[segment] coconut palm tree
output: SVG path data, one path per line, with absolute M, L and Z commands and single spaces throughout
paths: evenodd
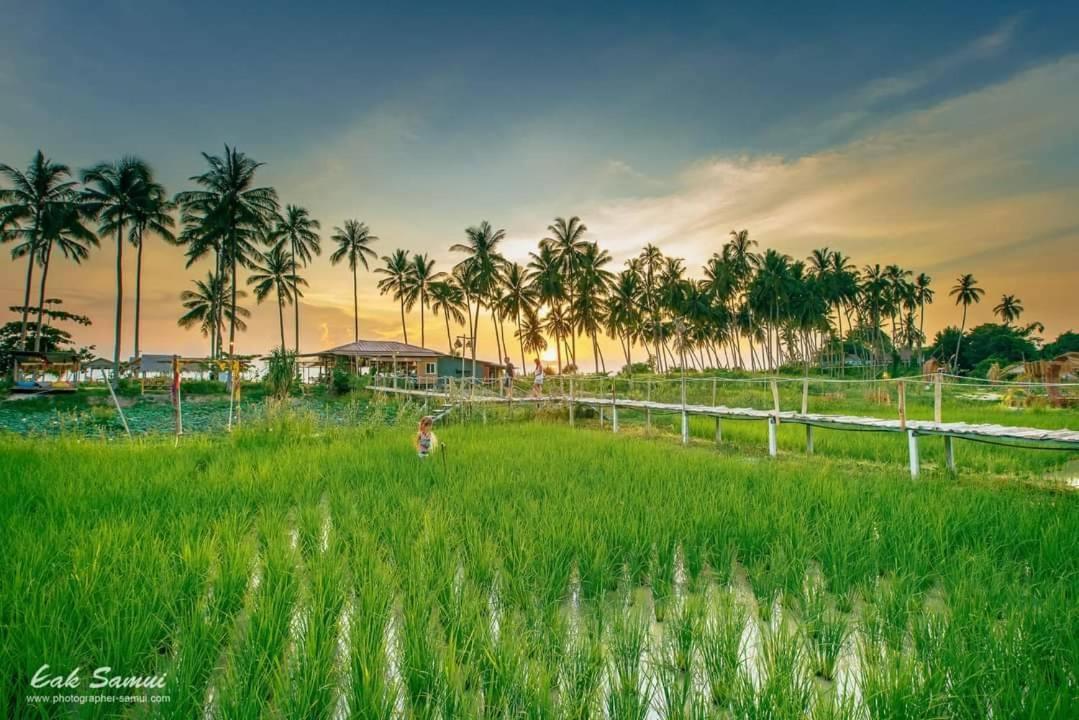
M 250 312 L 244 307 L 229 303 L 233 294 L 225 274 L 209 272 L 205 280 L 194 280 L 195 290 L 183 290 L 180 296 L 182 305 L 186 312 L 178 319 L 178 325 L 186 329 L 198 325 L 202 335 L 211 339 L 210 357 L 215 359 L 219 356 L 223 342 L 221 335 L 223 325 L 222 318 L 226 319 L 240 331 L 246 331 L 244 319 L 250 316 Z M 241 298 L 246 297 L 246 292 L 240 290 L 234 296 Z
M 0 239 L 5 240 L 19 239 L 24 243 L 28 243 L 27 262 L 19 344 L 20 349 L 25 350 L 34 265 L 38 260 L 37 248 L 42 239 L 44 213 L 54 204 L 71 202 L 75 195 L 75 182 L 67 179 L 72 175 L 68 166 L 51 161 L 39 149 L 24 172 L 0 163 L 0 174 L 12 184 L 11 188 L 0 188 L 0 227 L 9 228 Z
M 919 359 L 922 362 L 922 350 L 924 339 L 924 330 L 925 306 L 932 303 L 934 296 L 934 291 L 931 287 L 932 278 L 927 274 L 923 272 L 918 275 L 914 281 L 914 296 L 919 308 L 919 317 L 918 334 L 920 338 L 918 345 Z
M 41 347 L 47 277 L 54 248 L 58 248 L 63 256 L 78 264 L 89 256 L 89 248 L 98 246 L 98 240 L 95 234 L 84 226 L 82 212 L 75 203 L 55 203 L 48 206 L 42 217 L 40 240 L 36 249 L 38 260 L 42 268 L 35 331 L 34 350 L 39 351 Z M 20 257 L 25 252 L 30 252 L 31 248 L 28 241 L 13 249 L 13 257 Z
M 432 282 L 429 291 L 432 310 L 436 315 L 440 314 L 444 317 L 447 336 L 447 352 L 453 354 L 453 343 L 450 328 L 451 319 L 454 323 L 463 324 L 467 321 L 463 311 L 466 307 L 462 290 L 451 277 Z
M 141 284 L 144 241 L 149 234 L 153 234 L 174 245 L 177 241 L 172 229 L 176 225 L 172 214 L 176 206 L 166 196 L 165 187 L 148 178 L 145 200 L 135 208 L 135 214 L 132 219 L 130 239 L 137 249 L 135 288 L 134 344 L 134 358 L 140 358 L 141 298 Z
M 216 272 L 228 271 L 230 278 L 232 311 L 226 314 L 229 321 L 229 357 L 234 357 L 236 328 L 239 265 L 249 266 L 261 252 L 258 246 L 277 218 L 278 207 L 277 192 L 271 187 L 257 187 L 254 183 L 256 173 L 261 163 L 226 145 L 222 157 L 201 153 L 209 166 L 207 172 L 188 178 L 202 189 L 178 193 L 176 200 L 183 210 L 181 218 L 187 228 L 181 239 L 189 243 L 189 262 L 212 250 L 217 253 Z
M 1000 303 L 996 305 L 993 309 L 994 314 L 1001 318 L 1003 324 L 1008 325 L 1019 318 L 1024 311 L 1021 300 L 1010 294 L 1003 294 Z
M 544 335 L 542 323 L 535 312 L 530 312 L 523 316 L 522 323 L 517 333 L 524 351 L 529 353 L 538 355 L 548 348 L 548 343 Z
M 610 292 L 607 297 L 605 316 L 607 333 L 618 339 L 624 354 L 627 368 L 632 367 L 632 346 L 639 333 L 640 319 L 641 284 L 639 276 L 630 268 L 619 273 L 611 286 Z
M 402 249 L 397 249 L 393 254 L 381 257 L 385 267 L 376 268 L 374 272 L 385 276 L 382 280 L 378 281 L 377 286 L 381 294 L 392 293 L 393 298 L 399 301 L 403 335 L 405 344 L 408 344 L 407 326 L 405 320 L 405 314 L 409 291 L 409 283 L 412 267 L 408 252 Z
M 314 255 L 320 255 L 321 251 L 320 237 L 317 231 L 321 229 L 319 221 L 311 217 L 305 208 L 289 204 L 282 215 L 276 221 L 275 234 L 287 243 L 295 272 L 301 266 L 306 267 Z M 293 303 L 294 309 L 294 351 L 299 354 L 299 337 L 300 333 L 299 312 L 299 300 Z
M 659 290 L 658 283 L 660 269 L 664 259 L 661 250 L 650 243 L 645 245 L 639 256 L 639 272 L 642 282 L 642 298 L 649 312 L 648 322 L 651 332 L 653 343 L 653 369 L 657 372 L 662 372 L 664 365 L 660 344 L 660 339 L 662 318 L 659 303 Z
M 306 280 L 298 274 L 291 247 L 286 239 L 282 238 L 253 263 L 252 273 L 247 279 L 247 283 L 254 286 L 254 291 L 257 302 L 261 303 L 271 292 L 275 292 L 279 313 L 279 326 L 282 352 L 286 349 L 283 316 L 285 303 L 296 304 L 302 295 L 299 288 L 308 284 Z
M 535 314 L 537 302 L 537 293 L 527 269 L 515 262 L 506 266 L 502 279 L 501 292 L 501 297 L 499 301 L 499 309 L 505 316 L 515 318 L 516 330 L 515 334 L 518 338 L 521 357 L 521 369 L 525 368 L 525 356 L 524 337 L 521 332 L 522 326 L 522 319 L 530 314 Z
M 366 224 L 353 219 L 345 220 L 343 228 L 335 227 L 331 239 L 337 244 L 337 248 L 330 256 L 331 264 L 338 265 L 342 260 L 347 259 L 349 268 L 353 276 L 354 304 L 354 340 L 358 342 L 358 283 L 357 278 L 358 268 L 361 264 L 365 270 L 370 270 L 369 261 L 377 257 L 377 253 L 370 247 L 372 243 L 379 240 L 378 236 L 373 235 Z
M 977 285 L 977 281 L 972 274 L 968 273 L 957 278 L 956 285 L 950 290 L 949 295 L 955 298 L 955 304 L 963 307 L 962 319 L 953 361 L 953 365 L 957 364 L 969 306 L 980 302 L 981 298 L 984 294 L 984 290 Z
M 576 288 L 577 301 L 573 306 L 577 327 L 592 340 L 596 371 L 600 371 L 602 356 L 598 343 L 598 335 L 604 320 L 604 300 L 615 275 L 605 268 L 612 260 L 608 252 L 599 248 L 598 244 L 590 242 L 585 244 L 577 258 L 574 281 Z
M 116 239 L 116 302 L 115 306 L 114 375 L 118 377 L 122 342 L 123 295 L 123 247 L 125 243 L 124 234 L 134 223 L 142 207 L 148 203 L 151 189 L 151 172 L 146 163 L 132 156 L 126 156 L 115 162 L 99 164 L 82 172 L 83 189 L 81 193 L 82 206 L 99 219 L 99 235 L 114 235 Z
M 484 220 L 479 224 L 465 229 L 466 242 L 452 245 L 449 250 L 466 254 L 465 258 L 455 266 L 455 270 L 459 270 L 459 280 L 467 297 L 474 298 L 476 302 L 475 319 L 471 322 L 473 340 L 471 344 L 473 368 L 476 360 L 479 311 L 486 298 L 490 297 L 499 280 L 501 269 L 505 261 L 499 251 L 498 247 L 505 237 L 505 229 L 494 229 L 488 221 Z M 497 327 L 497 318 L 492 307 L 493 319 Z
M 538 306 L 546 305 L 552 311 L 559 307 L 566 300 L 565 282 L 553 247 L 548 243 L 541 243 L 537 252 L 530 252 L 527 268 L 530 274 L 532 288 Z M 563 337 L 558 334 L 554 335 L 559 372 L 561 372 L 561 348 Z
M 545 238 L 540 242 L 550 244 L 565 281 L 568 305 L 572 308 L 574 304 L 574 278 L 578 260 L 588 244 L 584 239 L 587 228 L 578 216 L 574 216 L 567 220 L 562 217 L 555 218 L 554 223 L 548 226 L 550 237 Z M 575 343 L 576 333 L 573 329 L 570 339 L 571 362 L 577 364 Z
M 425 347 L 425 310 L 429 303 L 431 284 L 441 279 L 444 273 L 434 271 L 435 260 L 429 259 L 427 254 L 414 254 L 410 262 L 409 270 L 406 280 L 406 295 L 405 300 L 409 311 L 418 302 L 421 316 L 421 347 Z

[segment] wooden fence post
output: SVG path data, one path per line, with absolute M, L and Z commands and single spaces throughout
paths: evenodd
M 904 380 L 899 380 L 897 388 L 897 408 L 899 416 L 899 420 L 900 428 L 904 430 L 907 428 L 906 419 L 906 385 Z
M 812 425 L 806 424 L 805 428 L 806 430 L 806 450 L 807 454 L 814 454 L 814 442 L 813 431 L 814 429 Z
M 955 473 L 956 469 L 954 454 L 954 446 L 953 437 L 949 435 L 944 435 L 944 445 L 946 464 L 947 468 L 950 472 Z
M 910 472 L 912 479 L 918 479 L 920 469 L 918 441 L 916 432 L 912 429 L 907 429 Z
M 942 373 L 939 371 L 935 373 L 934 384 L 934 422 L 938 425 L 942 423 Z
M 616 384 L 614 380 L 612 380 L 611 388 L 612 410 L 612 431 L 615 433 L 619 432 L 619 424 L 617 403 Z
M 571 427 L 575 425 L 575 402 L 574 383 L 574 379 L 571 375 L 570 379 L 569 406 L 569 423 Z
M 646 406 L 646 429 L 649 430 L 651 429 L 651 410 L 650 406 Z M 651 379 L 646 382 L 646 403 L 650 403 L 651 399 Z
M 681 430 L 682 444 L 687 445 L 689 441 L 688 415 L 683 408 L 681 415 Z
M 716 416 L 715 421 L 715 441 L 718 445 L 722 442 L 722 433 L 721 418 L 718 416 Z

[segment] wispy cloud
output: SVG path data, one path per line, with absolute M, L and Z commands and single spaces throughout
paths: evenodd
M 1009 279 L 1018 269 L 1030 274 L 1038 267 L 1067 268 L 1071 285 L 1079 278 L 1079 169 L 1073 162 L 1043 162 L 1073 140 L 1079 108 L 1079 56 L 1071 58 L 1021 74 L 1004 83 L 939 104 L 928 110 L 900 115 L 871 136 L 828 151 L 795 158 L 771 156 L 717 157 L 695 164 L 680 175 L 677 190 L 665 194 L 598 204 L 584 214 L 596 236 L 620 259 L 634 253 L 648 241 L 698 264 L 719 248 L 730 229 L 746 227 L 765 246 L 774 246 L 799 258 L 818 246 L 838 247 L 862 262 L 897 262 L 914 269 L 933 269 L 945 282 L 952 273 L 976 271 L 992 292 L 1021 291 L 1030 314 L 1061 326 L 1074 321 L 1049 302 L 1061 289 L 1042 282 L 1024 286 Z M 1007 40 L 1000 36 L 982 43 L 991 48 Z

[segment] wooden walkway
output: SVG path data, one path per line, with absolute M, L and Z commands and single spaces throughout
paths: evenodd
M 813 427 L 841 430 L 907 433 L 912 476 L 917 476 L 919 471 L 918 436 L 940 436 L 944 438 L 946 459 L 949 469 L 955 469 L 952 439 L 955 438 L 1021 447 L 1035 447 L 1079 451 L 1079 431 L 1066 429 L 1054 430 L 986 424 L 974 424 L 959 422 L 937 423 L 932 421 L 887 419 L 857 416 L 763 410 L 722 406 L 670 403 L 606 396 L 584 396 L 546 395 L 541 398 L 517 397 L 510 399 L 488 394 L 466 395 L 438 391 L 375 386 L 374 391 L 443 400 L 490 405 L 530 404 L 551 402 L 569 404 L 571 425 L 574 405 L 584 405 L 611 409 L 612 430 L 618 432 L 618 410 L 631 410 L 682 415 L 682 440 L 688 442 L 688 416 L 714 417 L 716 421 L 716 441 L 721 440 L 721 419 L 767 421 L 769 428 L 769 451 L 774 457 L 777 453 L 776 428 L 781 423 L 799 424 L 806 428 L 806 451 L 813 453 Z

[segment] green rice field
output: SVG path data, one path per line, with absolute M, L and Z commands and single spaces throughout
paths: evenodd
M 155 436 L 105 443 L 71 432 L 52 439 L 0 436 L 0 677 L 0 717 L 343 718 L 1065 718 L 1079 716 L 1079 497 L 1065 480 L 1075 465 L 1067 453 L 957 443 L 958 476 L 947 474 L 929 442 L 921 479 L 910 480 L 902 437 L 818 431 L 816 456 L 802 454 L 800 428 L 780 426 L 780 457 L 767 457 L 764 423 L 724 423 L 724 444 L 715 446 L 711 420 L 694 420 L 689 448 L 670 432 L 676 417 L 627 418 L 620 434 L 583 413 L 572 429 L 558 407 L 491 411 L 438 428 L 440 452 L 421 461 L 410 446 L 418 408 L 406 407 L 361 423 L 329 423 L 312 414 L 269 413 L 227 435 Z M 150 688 L 92 688 L 92 675 L 104 666 L 108 677 L 160 680 Z M 75 670 L 77 687 L 53 688 L 63 680 Z

